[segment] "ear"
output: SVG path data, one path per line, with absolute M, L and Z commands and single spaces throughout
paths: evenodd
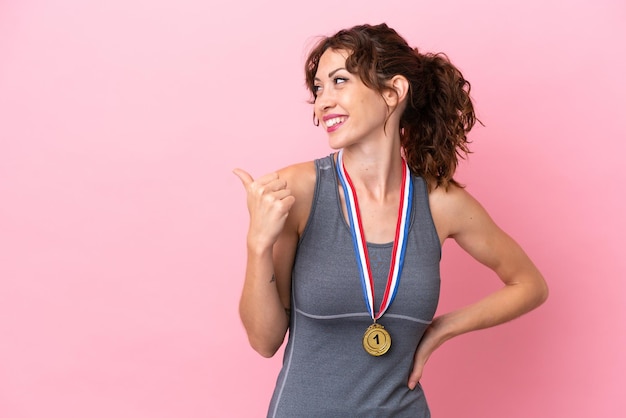
M 408 94 L 409 89 L 409 85 L 408 81 L 404 76 L 400 75 L 396 75 L 389 80 L 387 84 L 388 88 L 384 91 L 383 97 L 389 107 L 393 108 L 397 107 L 400 103 L 404 102 Z

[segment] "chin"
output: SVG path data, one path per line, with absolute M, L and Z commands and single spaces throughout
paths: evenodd
M 332 141 L 332 140 L 328 142 L 329 147 L 334 150 L 338 150 L 344 147 L 343 146 L 341 143 L 340 143 L 336 141 Z
M 345 139 L 335 138 L 330 137 L 328 141 L 328 146 L 334 150 L 338 150 L 346 147 L 350 145 L 351 145 L 351 141 Z

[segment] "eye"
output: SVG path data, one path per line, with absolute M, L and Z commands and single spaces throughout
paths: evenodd
M 318 92 L 322 89 L 322 86 L 318 85 L 313 85 L 312 88 L 312 92 L 314 96 L 317 96 Z
M 348 79 L 343 77 L 335 77 L 333 80 L 335 84 L 342 84 L 348 81 Z

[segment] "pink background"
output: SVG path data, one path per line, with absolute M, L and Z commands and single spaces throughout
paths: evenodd
M 315 1 L 303 6 L 293 1 L 260 2 L 111 0 L 105 2 L 4 0 L 0 6 L 0 418 L 263 417 L 282 357 L 264 360 L 250 349 L 236 311 L 244 270 L 247 218 L 243 190 L 230 169 L 240 166 L 256 175 L 329 153 L 324 133 L 313 127 L 302 74 L 303 57 L 314 36 L 356 24 L 386 22 L 425 51 L 446 51 L 471 82 L 479 116 L 486 126 L 473 130 L 474 152 L 457 175 L 503 227 L 522 244 L 548 278 L 551 297 L 540 309 L 505 326 L 459 337 L 443 346 L 428 363 L 423 382 L 435 418 L 621 417 L 626 409 L 624 389 L 626 334 L 624 231 L 625 193 L 626 4 L 621 0 L 429 1 Z M 441 312 L 463 305 L 498 287 L 497 279 L 449 243 L 444 247 Z

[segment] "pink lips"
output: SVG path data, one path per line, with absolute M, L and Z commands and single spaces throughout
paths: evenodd
M 330 114 L 323 117 L 323 121 L 326 122 L 333 119 L 338 118 L 343 118 L 344 120 L 330 127 L 327 127 L 327 132 L 330 133 L 336 131 L 340 126 L 344 124 L 347 119 L 347 116 L 343 115 L 335 114 Z

